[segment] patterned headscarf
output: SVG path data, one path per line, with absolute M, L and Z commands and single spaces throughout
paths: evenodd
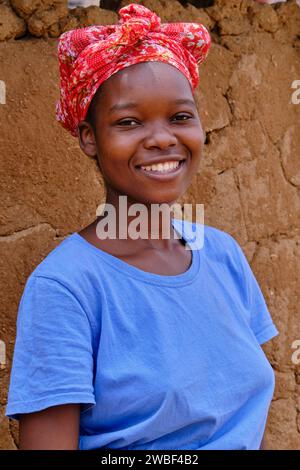
M 96 25 L 68 31 L 59 36 L 58 53 L 60 77 L 60 100 L 56 105 L 56 118 L 74 137 L 78 136 L 78 123 L 85 118 L 91 101 L 99 86 L 113 74 L 126 67 L 140 62 L 157 61 L 168 63 L 174 66 L 182 72 L 190 82 L 193 92 L 197 86 L 199 79 L 198 65 L 205 61 L 211 42 L 210 36 L 207 30 L 202 24 L 192 23 L 168 23 L 162 24 L 158 15 L 140 4 L 131 4 L 119 10 L 120 19 L 117 25 Z

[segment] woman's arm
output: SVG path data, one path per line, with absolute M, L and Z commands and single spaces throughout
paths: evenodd
M 19 450 L 78 450 L 80 411 L 80 404 L 69 404 L 67 405 L 61 405 L 48 408 L 39 412 L 24 414 L 20 415 L 19 430 Z

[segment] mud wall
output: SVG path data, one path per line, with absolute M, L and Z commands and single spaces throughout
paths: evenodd
M 300 144 L 300 104 L 294 103 L 292 83 L 300 79 L 300 10 L 295 1 L 270 6 L 243 0 L 216 1 L 214 6 L 202 8 L 164 0 L 149 0 L 141 3 L 155 10 L 164 21 L 202 21 L 212 33 L 213 45 L 207 61 L 200 71 L 200 83 L 196 96 L 200 114 L 207 134 L 205 154 L 193 184 L 179 202 L 203 203 L 205 207 L 205 223 L 231 233 L 243 248 L 264 293 L 269 309 L 280 334 L 263 347 L 275 371 L 276 388 L 269 415 L 266 434 L 270 449 L 300 449 L 300 367 L 294 354 L 295 340 L 300 340 L 299 280 L 300 228 L 299 208 L 300 168 L 299 158 Z M 55 103 L 58 98 L 58 67 L 56 55 L 57 38 L 63 31 L 96 23 L 113 23 L 117 21 L 117 13 L 96 7 L 68 9 L 66 2 L 59 0 L 1 0 L 0 5 L 0 78 L 3 92 L 0 102 L 1 181 L 0 286 L 0 338 L 6 345 L 6 362 L 0 371 L 0 449 L 16 449 L 18 445 L 18 425 L 4 416 L 15 335 L 15 324 L 19 302 L 27 277 L 49 252 L 69 234 L 89 224 L 95 217 L 96 208 L 105 199 L 104 189 L 96 163 L 80 150 L 77 140 L 68 135 L 55 120 Z

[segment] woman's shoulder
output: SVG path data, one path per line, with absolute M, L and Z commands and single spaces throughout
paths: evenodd
M 206 252 L 207 251 L 218 253 L 228 253 L 229 250 L 235 252 L 241 248 L 238 242 L 234 236 L 229 233 L 225 231 L 210 225 L 200 223 L 187 220 L 174 219 L 175 225 L 183 227 L 183 229 L 186 235 L 193 239 L 197 238 L 197 245 L 198 249 L 204 248 Z
M 248 266 L 248 260 L 241 245 L 235 237 L 235 236 L 226 231 L 210 225 L 193 222 L 188 222 L 189 230 L 193 230 L 199 233 L 198 237 L 201 241 L 198 243 L 200 251 L 202 251 L 203 256 L 210 262 L 216 262 L 227 266 L 228 267 L 230 266 L 235 269 L 239 269 L 246 264 Z
M 80 282 L 87 271 L 93 269 L 94 263 L 89 261 L 90 251 L 85 249 L 85 245 L 80 243 L 78 234 L 75 232 L 68 235 L 49 252 L 30 274 L 30 278 L 42 277 L 72 284 L 72 282 Z
M 206 242 L 215 246 L 216 242 L 218 248 L 224 248 L 228 249 L 230 248 L 234 249 L 239 245 L 235 237 L 228 232 L 225 231 L 210 225 L 204 225 L 205 240 Z

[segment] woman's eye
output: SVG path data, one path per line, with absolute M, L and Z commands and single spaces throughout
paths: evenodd
M 178 120 L 183 120 L 183 121 L 187 120 L 191 118 L 191 116 L 182 114 L 175 116 L 175 118 L 181 118 Z
M 116 124 L 123 126 L 133 127 L 133 125 L 135 125 L 139 124 L 138 121 L 137 121 L 133 119 L 126 119 L 124 120 L 119 122 Z M 187 120 L 192 118 L 192 116 L 183 114 L 179 114 L 175 116 L 175 120 L 183 121 L 187 121 Z
M 132 119 L 128 119 L 123 121 L 122 121 L 117 124 L 122 125 L 126 125 L 131 126 L 131 123 L 137 124 L 137 121 L 136 121 Z

